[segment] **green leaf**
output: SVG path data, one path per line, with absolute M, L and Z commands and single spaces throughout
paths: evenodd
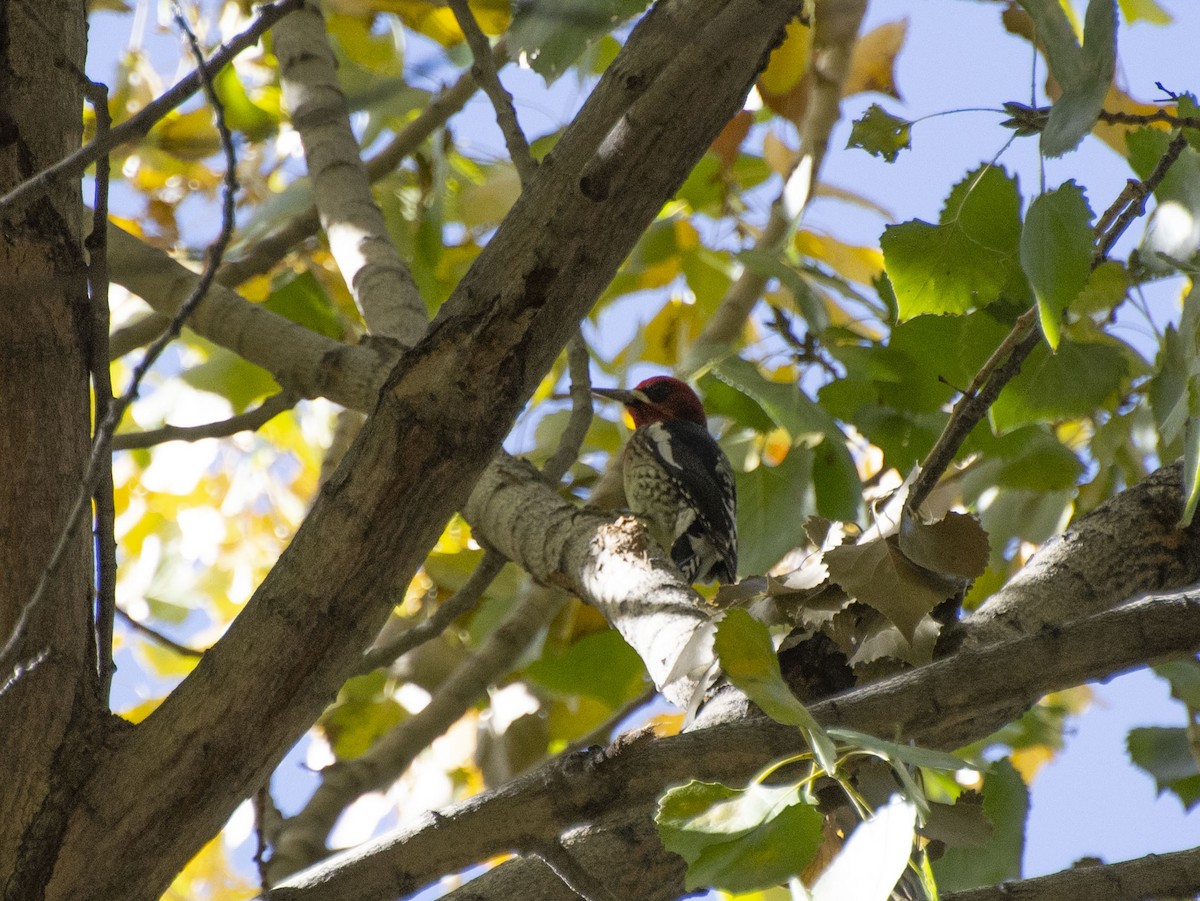
M 889 164 L 895 161 L 900 151 L 911 147 L 911 122 L 890 114 L 878 104 L 872 104 L 863 116 L 854 121 L 847 148 L 860 148 L 875 156 L 883 157 Z
M 755 783 L 741 791 L 717 784 L 696 782 L 668 790 L 660 800 L 656 820 L 663 846 L 682 857 L 689 864 L 685 884 L 689 891 L 712 886 L 733 892 L 751 891 L 776 885 L 801 872 L 811 862 L 822 837 L 822 816 L 815 808 L 800 801 L 798 786 L 771 786 Z
M 878 809 L 871 818 L 857 826 L 832 862 L 815 883 L 811 895 L 812 901 L 887 901 L 908 864 L 915 835 L 916 811 L 914 805 L 894 795 L 889 802 Z
M 614 710 L 643 692 L 646 671 L 639 656 L 615 630 L 608 630 L 585 636 L 560 654 L 544 656 L 527 667 L 526 674 L 532 681 L 554 692 L 566 695 L 583 695 L 598 698 Z
M 1016 181 L 998 167 L 986 166 L 971 173 L 951 191 L 937 226 L 918 220 L 887 227 L 881 239 L 886 269 L 895 291 L 901 320 L 910 319 L 923 313 L 960 314 L 995 302 L 1015 278 L 1022 278 L 1017 262 L 1020 231 L 1020 199 Z
M 338 759 L 345 760 L 359 756 L 371 747 L 377 739 L 405 718 L 405 711 L 386 690 L 387 676 L 382 669 L 372 673 L 349 679 L 339 692 L 337 701 L 322 716 L 319 723 Z
M 1172 696 L 1193 708 L 1200 710 L 1200 659 L 1194 656 L 1166 662 L 1152 667 L 1154 673 L 1170 682 Z
M 739 572 L 747 574 L 759 574 L 765 572 L 792 549 L 804 543 L 803 523 L 817 508 L 812 476 L 813 452 L 805 447 L 795 447 L 776 467 L 762 463 L 750 471 L 735 473 L 738 498 Z
M 310 272 L 305 271 L 278 286 L 262 305 L 268 309 L 319 334 L 341 340 L 344 336 L 344 329 L 334 309 L 331 301 L 321 285 Z
M 932 864 L 939 891 L 957 891 L 1019 877 L 1029 802 L 1028 790 L 1007 758 L 994 764 L 983 780 L 983 810 L 993 826 L 991 838 L 983 847 L 967 848 L 949 848 L 941 858 Z
M 549 83 L 554 80 L 576 61 L 588 46 L 610 32 L 621 22 L 642 12 L 647 5 L 646 0 L 517 0 L 508 38 L 511 53 L 514 57 L 523 53 L 533 69 Z
M 1116 54 L 1116 8 L 1114 0 L 1090 0 L 1085 16 L 1083 47 L 1079 43 L 1059 0 L 1019 0 L 1034 21 L 1038 38 L 1044 46 L 1050 70 L 1062 88 L 1062 93 L 1052 108 L 1041 138 L 1042 152 L 1049 156 L 1059 156 L 1073 149 L 1091 129 L 1097 119 L 1114 74 Z
M 755 620 L 744 610 L 735 608 L 728 611 L 717 626 L 714 647 L 726 676 L 770 717 L 778 722 L 799 727 L 803 731 L 820 765 L 830 774 L 836 770 L 836 749 L 824 730 L 792 692 L 782 677 L 778 659 L 766 626 Z
M 235 66 L 231 65 L 223 68 L 212 77 L 213 88 L 224 108 L 225 122 L 229 128 L 241 132 L 251 141 L 260 141 L 277 132 L 282 116 L 279 101 L 279 93 L 277 87 L 270 92 L 262 92 L 266 106 L 258 104 L 251 100 L 242 84 Z
M 1187 810 L 1191 810 L 1200 800 L 1200 767 L 1190 747 L 1186 729 L 1182 728 L 1149 727 L 1130 730 L 1127 740 L 1128 751 L 1132 761 L 1151 775 L 1155 780 L 1159 793 L 1170 791 L 1176 794 Z
M 190 342 L 208 347 L 208 360 L 181 373 L 182 381 L 195 388 L 220 395 L 229 400 L 236 414 L 242 412 L 253 402 L 280 390 L 277 383 L 267 370 L 248 362 L 237 354 L 191 335 Z
M 994 428 L 999 435 L 1023 425 L 1064 420 L 1089 415 L 1115 396 L 1126 378 L 1128 364 L 1120 349 L 1109 344 L 1068 342 L 1061 343 L 1056 354 L 1043 345 L 1034 348 L 1023 365 L 1021 371 L 1002 391 L 988 413 Z
M 1052 348 L 1058 348 L 1063 314 L 1087 283 L 1091 270 L 1093 235 L 1091 222 L 1092 214 L 1082 191 L 1074 181 L 1069 181 L 1057 189 L 1041 194 L 1032 203 L 1026 217 L 1020 240 L 1020 256 L 1022 267 L 1030 281 L 1037 299 L 1043 332 Z

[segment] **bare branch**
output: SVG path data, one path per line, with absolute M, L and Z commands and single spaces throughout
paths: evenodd
M 107 229 L 110 162 L 107 154 L 96 162 L 93 208 L 92 229 L 85 243 L 89 253 L 88 275 L 89 295 L 92 311 L 91 371 L 94 401 L 94 423 L 106 421 L 113 398 L 110 365 L 109 332 L 109 280 L 107 256 Z M 96 558 L 96 602 L 94 608 L 94 633 L 98 698 L 102 705 L 107 705 L 114 671 L 112 645 L 117 567 L 116 559 L 114 491 L 111 456 L 105 454 L 100 460 L 93 497 Z M 108 89 L 104 84 L 88 81 L 84 91 L 95 114 L 97 139 L 103 138 L 111 127 L 111 118 L 108 107 Z
M 170 650 L 183 656 L 198 658 L 204 656 L 204 651 L 177 642 L 162 633 L 134 618 L 126 611 L 119 606 L 115 608 L 115 614 L 132 629 Z
M 391 242 L 383 216 L 370 191 L 370 182 L 361 159 L 358 141 L 350 128 L 348 103 L 337 79 L 336 65 L 320 9 L 313 3 L 308 3 L 278 24 L 274 32 L 274 50 L 279 60 L 284 99 L 303 144 L 315 203 L 337 264 L 371 332 L 412 346 L 427 328 L 427 311 L 408 268 Z
M 1059 901 L 1070 898 L 1102 898 L 1106 901 L 1138 901 L 1145 898 L 1191 897 L 1200 883 L 1200 847 L 1188 850 L 1163 854 L 1153 854 L 1134 860 L 1104 865 L 1077 866 L 1050 875 L 962 891 L 942 894 L 942 901 Z
M 537 164 L 532 156 L 528 142 L 517 119 L 511 96 L 500 81 L 493 58 L 493 52 L 487 37 L 480 28 L 466 0 L 449 0 L 449 4 L 472 52 L 474 62 L 472 73 L 487 94 L 495 110 L 497 123 L 503 135 L 512 161 L 518 172 L 522 185 L 526 185 L 536 172 Z
M 205 71 L 215 74 L 244 50 L 258 42 L 262 35 L 288 13 L 300 6 L 304 0 L 277 0 L 276 3 L 261 6 L 258 18 L 245 30 L 225 44 L 199 67 L 143 108 L 134 116 L 109 131 L 103 141 L 97 139 L 21 184 L 0 199 L 0 211 L 43 192 L 57 179 L 81 175 L 89 166 L 121 145 L 145 136 L 158 121 L 204 86 Z
M 297 401 L 295 395 L 282 391 L 266 399 L 257 407 L 224 420 L 196 426 L 166 426 L 156 429 L 137 432 L 120 433 L 113 436 L 111 446 L 113 451 L 129 450 L 154 446 L 172 441 L 194 442 L 210 438 L 226 437 L 245 431 L 255 431 L 281 413 L 293 407 Z
M 572 409 L 568 424 L 561 435 L 558 447 L 542 468 L 542 474 L 549 482 L 557 482 L 563 477 L 576 460 L 592 421 L 593 411 L 589 365 L 590 359 L 587 346 L 581 334 L 577 332 L 568 345 L 568 368 L 571 381 L 570 393 L 572 401 Z

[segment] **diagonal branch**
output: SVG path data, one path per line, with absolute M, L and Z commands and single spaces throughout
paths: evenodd
M 449 4 L 471 50 L 474 62 L 471 72 L 487 94 L 495 110 L 497 122 L 506 143 L 511 160 L 516 168 L 523 186 L 530 182 L 538 165 L 532 156 L 528 142 L 517 120 L 511 96 L 500 81 L 487 37 L 480 28 L 466 0 L 449 0 Z
M 317 5 L 309 3 L 280 22 L 274 32 L 274 49 L 279 61 L 284 100 L 303 144 L 315 203 L 334 258 L 371 332 L 410 346 L 418 340 L 427 327 L 427 312 L 410 272 L 390 240 L 383 215 L 370 192 L 370 182 L 360 156 L 360 148 L 349 122 L 349 107 L 337 79 L 335 58 L 329 45 L 323 17 Z
M 944 894 L 941 901 L 1058 901 L 1069 898 L 1102 898 L 1106 901 L 1138 901 L 1145 898 L 1187 897 L 1193 895 L 1200 882 L 1200 847 L 1188 850 L 1163 854 L 1151 854 L 1138 859 L 1103 865 L 1076 866 L 1050 875 Z

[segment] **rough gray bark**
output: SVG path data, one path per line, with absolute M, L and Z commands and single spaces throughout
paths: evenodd
M 0 253 L 0 461 L 0 647 L 5 647 L 26 610 L 76 496 L 89 448 L 89 350 L 91 329 L 81 228 L 82 210 L 79 183 L 67 183 L 4 216 Z M 92 721 L 99 715 L 95 661 L 90 648 L 91 544 L 86 525 L 77 532 L 43 601 L 26 612 L 22 636 L 12 645 L 10 659 L 27 671 L 13 682 L 10 668 L 0 674 L 0 756 L 6 772 L 0 783 L 0 888 L 5 898 L 34 898 L 53 860 L 64 824 L 64 802 L 87 774 L 87 742 Z M 83 65 L 86 37 L 81 5 L 57 0 L 30 10 L 21 4 L 0 4 L 0 193 L 4 193 L 79 146 L 82 92 L 75 74 Z M 47 47 L 58 57 L 47 66 Z

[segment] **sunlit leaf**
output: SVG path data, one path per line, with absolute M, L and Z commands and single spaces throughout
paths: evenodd
M 843 88 L 843 96 L 872 91 L 879 92 L 898 99 L 902 99 L 895 81 L 895 71 L 896 59 L 906 39 L 908 27 L 907 18 L 880 25 L 858 38 L 853 47 L 849 70 Z
M 690 890 L 713 886 L 732 891 L 746 891 L 778 884 L 806 868 L 821 838 L 822 815 L 813 807 L 800 800 L 797 786 L 768 786 L 756 782 L 743 791 L 712 783 L 693 782 L 667 791 L 660 800 L 656 820 L 663 845 L 689 862 L 685 885 Z
M 1021 233 L 1020 252 L 1021 264 L 1032 285 L 1038 304 L 1042 330 L 1052 349 L 1059 346 L 1062 316 L 1087 283 L 1091 268 L 1093 239 L 1092 214 L 1082 190 L 1071 180 L 1057 189 L 1040 195 L 1031 204 Z
M 937 226 L 917 220 L 886 228 L 881 240 L 888 274 L 896 293 L 901 319 L 908 319 L 923 313 L 962 313 L 994 302 L 1017 276 L 1022 280 L 1017 262 L 1020 227 L 1020 199 L 1016 182 L 998 168 L 989 166 L 974 172 L 952 189 Z
M 836 764 L 836 754 L 832 741 L 783 680 L 778 659 L 766 627 L 755 620 L 744 610 L 731 608 L 717 626 L 715 646 L 722 668 L 728 678 L 769 716 L 779 722 L 801 728 L 819 763 L 829 772 L 833 772 Z
M 887 901 L 906 867 L 913 847 L 916 811 L 912 804 L 896 795 L 870 818 L 856 827 L 839 853 L 813 886 L 810 897 L 814 901 L 845 901 L 852 898 L 856 901 Z
M 896 160 L 900 151 L 911 148 L 911 122 L 892 115 L 877 104 L 872 104 L 863 116 L 853 122 L 851 134 L 847 144 L 847 148 L 860 148 L 875 156 L 881 157 L 890 163 Z
M 1170 683 L 1172 696 L 1192 708 L 1200 710 L 1200 660 L 1194 655 L 1152 666 L 1154 673 Z
M 793 19 L 787 24 L 783 41 L 772 50 L 766 67 L 759 77 L 759 86 L 764 96 L 785 94 L 795 87 L 808 68 L 812 49 L 813 28 L 802 23 L 797 19 Z
M 1154 778 L 1159 794 L 1170 790 L 1178 797 L 1186 810 L 1190 810 L 1200 803 L 1200 767 L 1185 728 L 1145 727 L 1130 730 L 1127 741 L 1130 759 Z

